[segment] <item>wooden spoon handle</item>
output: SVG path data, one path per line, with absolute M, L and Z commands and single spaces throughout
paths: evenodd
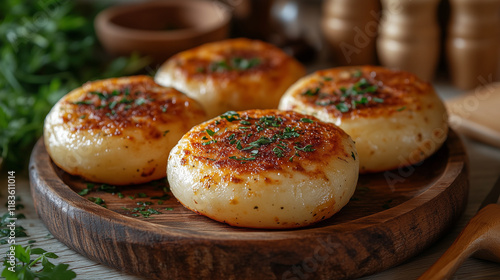
M 486 256 L 491 260 L 500 260 L 500 205 L 494 204 L 490 204 L 485 207 L 474 216 L 465 227 L 451 246 L 422 276 L 417 279 L 422 280 L 426 280 L 449 279 L 464 261 L 475 252 L 480 251 L 482 256 Z

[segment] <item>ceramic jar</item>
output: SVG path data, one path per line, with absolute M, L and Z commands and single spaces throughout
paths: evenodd
M 492 82 L 497 79 L 500 49 L 500 0 L 450 0 L 451 8 L 451 17 L 448 29 L 448 36 L 446 46 L 446 52 L 449 70 L 453 84 L 462 89 L 470 89 L 483 84 Z
M 412 72 L 424 80 L 430 81 L 433 79 L 439 58 L 440 46 L 440 32 L 436 14 L 439 0 L 382 0 L 382 16 L 379 29 L 379 36 L 377 40 L 377 53 L 381 64 L 387 67 Z
M 341 65 L 356 65 L 371 64 L 375 63 L 375 39 L 377 34 L 380 6 L 378 0 L 326 0 L 323 5 L 322 32 L 327 43 L 336 62 Z

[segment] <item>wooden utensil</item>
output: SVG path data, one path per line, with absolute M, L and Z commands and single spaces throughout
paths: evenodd
M 452 245 L 433 266 L 422 275 L 419 280 L 449 279 L 463 262 L 470 256 L 474 254 L 477 257 L 497 262 L 500 262 L 500 198 L 500 177 L 482 204 L 479 211 L 469 222 Z

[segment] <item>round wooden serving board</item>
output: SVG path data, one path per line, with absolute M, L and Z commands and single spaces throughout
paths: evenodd
M 331 218 L 311 227 L 291 230 L 258 230 L 232 227 L 193 213 L 180 205 L 170 193 L 164 181 L 158 181 L 147 185 L 119 187 L 95 185 L 94 190 L 83 196 L 77 193 L 88 187 L 87 182 L 63 172 L 52 163 L 41 140 L 37 144 L 31 157 L 30 173 L 33 199 L 38 214 L 53 235 L 74 250 L 91 259 L 130 273 L 154 279 L 343 279 L 359 277 L 395 266 L 421 251 L 438 239 L 460 216 L 466 205 L 468 189 L 467 162 L 463 144 L 452 130 L 445 144 L 435 155 L 420 164 L 384 173 L 360 176 L 356 192 L 347 206 Z M 89 201 L 89 197 L 99 197 L 105 201 L 106 208 Z M 141 208 L 146 213 L 154 212 L 147 218 L 140 213 Z

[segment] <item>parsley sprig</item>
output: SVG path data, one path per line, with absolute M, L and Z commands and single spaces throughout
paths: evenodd
M 99 3 L 68 1 L 42 0 L 17 1 L 0 1 L 0 51 L 1 55 L 0 68 L 0 162 L 3 162 L 3 167 L 19 170 L 27 168 L 30 153 L 26 153 L 42 134 L 44 120 L 54 103 L 71 90 L 81 86 L 85 81 L 131 75 L 143 70 L 151 61 L 136 54 L 128 57 L 104 57 L 94 31 L 92 17 L 104 6 Z
M 6 280 L 21 280 L 19 279 L 28 280 L 36 279 L 45 280 L 51 280 L 55 279 L 62 280 L 70 280 L 76 278 L 76 273 L 68 268 L 69 264 L 53 264 L 49 259 L 57 259 L 58 257 L 55 253 L 49 252 L 41 248 L 34 248 L 32 249 L 30 245 L 24 247 L 20 245 L 11 245 L 15 247 L 15 254 L 16 264 L 13 271 L 8 269 L 13 267 L 7 258 L 4 261 L 4 267 L 1 276 L 6 278 Z M 35 269 L 41 265 L 41 269 Z M 34 255 L 38 255 L 35 259 Z
M 1 218 L 0 219 L 0 237 L 2 237 L 2 239 L 0 239 L 0 244 L 7 244 L 8 242 L 7 238 L 10 236 L 11 231 L 9 227 L 10 218 L 13 218 L 8 211 L 7 213 L 3 214 Z M 14 230 L 14 237 L 28 237 L 28 235 L 25 228 L 21 226 L 16 224 L 16 226 Z M 24 219 L 25 215 L 21 213 L 20 214 L 16 214 L 14 218 L 20 219 Z

